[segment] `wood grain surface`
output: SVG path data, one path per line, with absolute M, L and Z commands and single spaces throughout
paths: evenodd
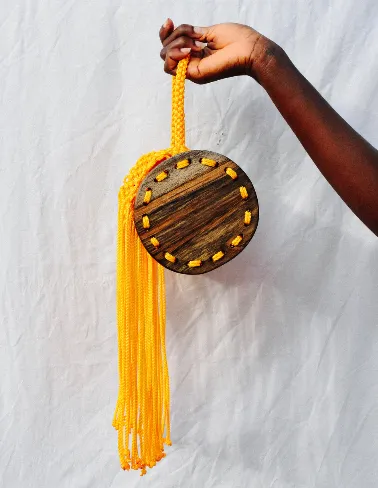
M 140 238 L 147 251 L 163 266 L 175 272 L 194 275 L 208 272 L 230 261 L 244 249 L 255 233 L 259 217 L 259 208 L 256 193 L 250 180 L 241 168 L 225 156 L 209 151 L 194 150 L 177 155 L 162 162 L 148 174 L 140 186 L 135 203 L 135 225 Z M 201 162 L 207 159 L 217 162 L 215 167 L 209 167 Z M 245 225 L 245 211 L 251 212 L 251 224 Z M 190 163 L 186 167 L 179 169 L 176 164 L 186 160 Z M 243 198 L 239 187 L 245 187 L 248 197 Z M 188 264 L 198 264 L 200 260 L 200 266 L 192 267 Z M 176 262 L 168 261 L 167 256 L 172 260 L 171 255 Z M 235 240 L 239 235 L 243 238 Z

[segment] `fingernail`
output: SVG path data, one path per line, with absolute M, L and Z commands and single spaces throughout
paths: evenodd
M 195 33 L 203 35 L 206 33 L 206 29 L 202 27 L 195 26 L 193 29 Z
M 169 24 L 170 19 L 168 18 L 167 18 L 163 25 L 163 28 L 167 28 Z
M 207 44 L 200 41 L 195 41 L 195 45 L 198 47 L 202 49 L 206 47 L 207 45 Z
M 189 54 L 191 52 L 191 48 L 181 48 L 180 51 L 185 54 Z

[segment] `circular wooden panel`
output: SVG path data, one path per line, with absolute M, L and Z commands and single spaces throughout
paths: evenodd
M 175 272 L 194 275 L 208 272 L 228 262 L 243 250 L 254 235 L 258 223 L 259 213 L 258 201 L 253 185 L 243 170 L 228 158 L 215 152 L 195 150 L 179 154 L 164 161 L 151 171 L 143 181 L 139 189 L 135 203 L 135 223 L 138 234 L 147 251 L 163 266 Z

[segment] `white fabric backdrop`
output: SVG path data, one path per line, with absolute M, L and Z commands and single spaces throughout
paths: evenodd
M 110 427 L 117 393 L 117 349 L 115 315 L 115 249 L 117 193 L 123 177 L 141 154 L 169 145 L 170 77 L 163 72 L 157 30 L 168 15 L 177 23 L 210 24 L 229 20 L 250 24 L 283 46 L 296 64 L 334 107 L 373 144 L 378 145 L 377 0 L 218 0 L 214 1 L 68 0 L 2 0 L 0 8 L 0 293 L 1 315 L 0 342 L 1 391 L 0 406 L 0 474 L 3 488 L 229 487 L 278 488 L 376 488 L 378 447 L 378 241 L 350 212 L 319 173 L 262 89 L 250 79 L 231 79 L 207 86 L 187 85 L 188 147 L 214 150 L 230 156 L 250 175 L 259 196 L 261 216 L 258 232 L 246 251 L 231 263 L 201 278 L 167 274 L 168 316 L 167 333 L 172 389 L 173 448 L 167 449 L 167 458 L 141 479 L 137 473 L 123 473 L 118 466 L 116 432 Z

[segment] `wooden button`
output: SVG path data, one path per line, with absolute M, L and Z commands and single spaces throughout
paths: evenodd
M 143 244 L 152 257 L 166 268 L 176 272 L 190 275 L 206 273 L 228 262 L 241 252 L 251 240 L 257 228 L 259 216 L 259 208 L 256 193 L 250 180 L 243 170 L 227 157 L 213 152 L 196 150 L 179 154 L 162 162 L 148 174 L 141 184 L 136 198 L 134 215 L 137 232 Z

